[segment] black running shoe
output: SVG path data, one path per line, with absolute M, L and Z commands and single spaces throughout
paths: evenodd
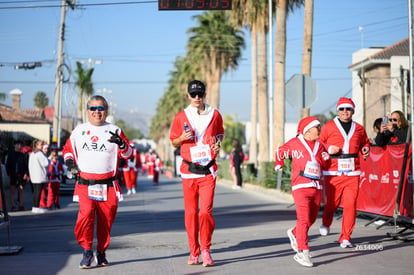
M 91 267 L 91 264 L 94 258 L 93 255 L 93 251 L 91 250 L 84 250 L 83 255 L 82 261 L 80 263 L 78 268 L 87 269 Z
M 107 266 L 109 264 L 106 258 L 105 252 L 100 253 L 102 252 L 97 251 L 96 257 L 97 265 L 98 266 Z

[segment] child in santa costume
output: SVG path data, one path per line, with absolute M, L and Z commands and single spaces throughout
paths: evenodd
M 317 218 L 320 207 L 322 186 L 320 179 L 322 173 L 322 169 L 327 163 L 329 159 L 329 155 L 322 144 L 317 141 L 320 131 L 320 123 L 316 117 L 307 117 L 300 121 L 298 127 L 298 135 L 276 150 L 276 155 L 275 170 L 282 170 L 285 158 L 292 158 L 292 194 L 295 203 L 297 218 L 296 227 L 288 230 L 287 233 L 289 237 L 292 249 L 297 252 L 294 258 L 299 264 L 309 267 L 314 266 L 310 258 L 308 242 L 308 231 Z

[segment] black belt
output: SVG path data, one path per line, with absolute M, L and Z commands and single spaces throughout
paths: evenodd
M 109 188 L 109 186 L 113 186 L 113 181 L 117 178 L 115 177 L 111 177 L 111 178 L 99 180 L 95 180 L 91 179 L 89 180 L 81 178 L 79 178 L 78 184 L 85 185 L 91 185 L 102 184 L 106 184 Z
M 214 160 L 212 160 L 205 166 L 200 165 L 195 163 L 190 162 L 184 159 L 183 160 L 184 162 L 189 165 L 189 166 L 188 170 L 193 173 L 196 174 L 206 175 L 211 174 L 211 171 L 208 169 L 214 165 Z
M 311 178 L 305 175 L 304 176 L 304 171 L 300 171 L 299 174 L 299 175 L 307 178 L 313 180 L 319 180 L 320 178 L 319 176 L 318 179 Z
M 357 158 L 360 156 L 357 154 L 341 154 L 337 155 L 331 155 L 329 156 L 333 159 L 342 158 L 346 159 L 344 158 Z

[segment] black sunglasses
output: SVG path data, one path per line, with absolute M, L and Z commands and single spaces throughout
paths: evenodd
M 190 93 L 191 98 L 195 98 L 197 95 L 200 99 L 201 98 L 203 97 L 205 93 L 203 92 L 192 92 L 194 93 Z
M 344 111 L 344 110 L 348 111 L 352 111 L 354 109 L 349 107 L 344 108 L 342 107 L 337 109 L 340 111 Z
M 90 106 L 89 105 L 88 110 L 93 111 L 104 111 L 108 108 L 107 107 L 103 106 Z
M 396 122 L 399 120 L 396 118 L 391 118 L 388 120 Z

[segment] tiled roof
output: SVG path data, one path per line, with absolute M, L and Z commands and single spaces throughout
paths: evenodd
M 0 113 L 2 121 L 11 122 L 19 122 L 40 123 L 48 123 L 48 121 L 44 118 L 43 111 L 41 110 L 30 110 L 32 109 L 18 110 L 14 109 L 9 106 L 2 104 L 0 104 Z
M 348 68 L 356 67 L 356 66 L 369 61 L 384 60 L 389 60 L 393 56 L 408 56 L 409 54 L 409 39 L 408 37 L 391 45 L 378 52 L 377 52 L 358 62 L 350 65 Z

